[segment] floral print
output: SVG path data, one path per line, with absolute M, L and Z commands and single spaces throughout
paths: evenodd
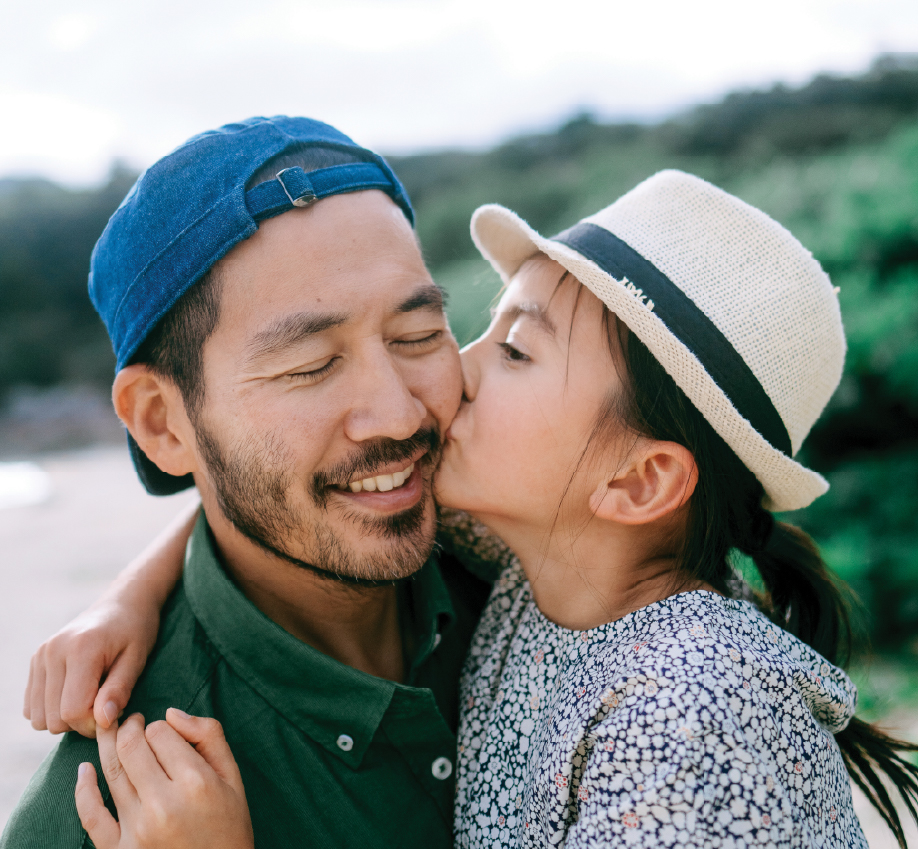
M 556 626 L 539 613 L 518 563 L 510 562 L 494 589 L 474 639 L 463 677 L 455 817 L 456 845 L 463 847 L 598 846 L 726 847 L 867 847 L 852 807 L 849 780 L 834 735 L 853 717 L 857 692 L 847 676 L 793 636 L 776 627 L 751 604 L 702 591 L 681 593 L 590 631 L 574 632 Z

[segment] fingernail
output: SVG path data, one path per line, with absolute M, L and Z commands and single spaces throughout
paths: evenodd
M 112 701 L 107 701 L 103 708 L 103 713 L 110 725 L 117 717 L 118 710 L 116 704 Z
M 191 718 L 189 714 L 182 710 L 178 708 L 173 707 L 170 709 L 183 718 Z
M 78 777 L 83 777 L 87 772 L 89 767 L 89 763 L 84 762 L 79 765 L 78 770 Z

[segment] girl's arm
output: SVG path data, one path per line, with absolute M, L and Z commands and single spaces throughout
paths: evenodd
M 182 573 L 185 548 L 201 504 L 196 499 L 133 561 L 127 566 L 94 604 L 41 646 L 32 657 L 22 712 L 34 728 L 59 733 L 73 729 L 88 737 L 96 737 L 96 723 L 107 729 L 124 708 L 157 637 L 160 611 Z

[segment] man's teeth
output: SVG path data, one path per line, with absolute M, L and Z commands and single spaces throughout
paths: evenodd
M 385 492 L 401 487 L 410 476 L 415 468 L 413 463 L 402 471 L 390 474 L 386 474 L 351 482 L 347 486 L 351 492 L 357 493 L 364 491 L 372 492 L 376 491 Z

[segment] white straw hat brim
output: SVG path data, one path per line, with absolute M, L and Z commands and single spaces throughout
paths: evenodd
M 696 356 L 670 330 L 653 310 L 631 289 L 572 248 L 542 236 L 512 211 L 498 205 L 486 205 L 476 210 L 471 223 L 472 238 L 478 248 L 507 284 L 527 259 L 541 252 L 559 263 L 597 296 L 641 340 L 712 426 L 763 485 L 766 495 L 765 508 L 775 511 L 788 511 L 804 508 L 829 489 L 826 480 L 771 445 L 736 408 Z

